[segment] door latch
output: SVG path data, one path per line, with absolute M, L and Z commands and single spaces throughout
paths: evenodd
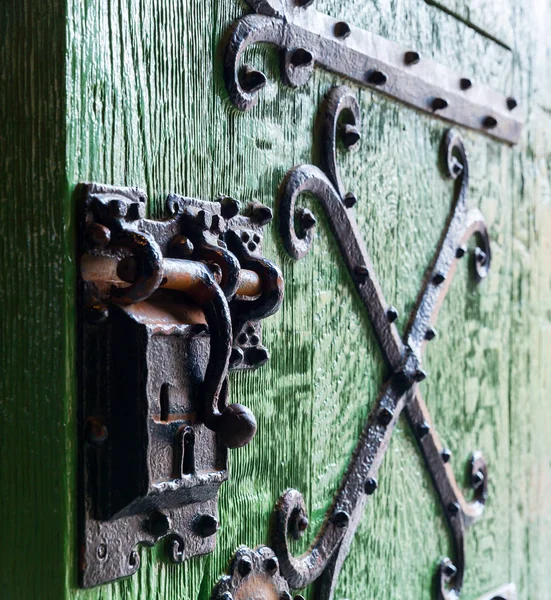
M 158 220 L 145 219 L 146 195 L 141 189 L 82 184 L 79 299 L 81 466 L 81 529 L 80 584 L 86 588 L 135 573 L 139 566 L 138 543 L 151 546 L 165 537 L 170 558 L 175 562 L 213 551 L 217 526 L 217 489 L 227 478 L 227 449 L 246 445 L 257 431 L 253 412 L 240 404 L 229 404 L 228 371 L 260 367 L 270 358 L 262 343 L 260 320 L 277 312 L 283 297 L 283 278 L 276 265 L 262 256 L 262 228 L 273 218 L 270 208 L 252 202 L 241 215 L 239 202 L 227 196 L 212 203 L 170 194 L 167 200 L 168 219 Z

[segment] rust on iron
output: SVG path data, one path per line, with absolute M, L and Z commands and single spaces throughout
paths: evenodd
M 306 85 L 316 65 L 431 115 L 472 129 L 508 144 L 516 144 L 519 140 L 523 124 L 515 99 L 473 82 L 467 77 L 412 50 L 351 24 L 337 20 L 317 10 L 311 1 L 302 7 L 293 0 L 246 0 L 256 14 L 247 14 L 232 24 L 225 39 L 224 80 L 231 102 L 240 110 L 248 110 L 256 104 L 259 91 L 266 85 L 266 75 L 250 66 L 241 64 L 241 58 L 248 47 L 258 43 L 267 43 L 279 49 L 282 54 L 281 77 L 284 83 L 292 87 Z
M 303 556 L 293 557 L 287 538 L 294 536 L 296 518 L 307 518 L 304 500 L 297 490 L 286 490 L 276 505 L 272 545 L 280 562 L 281 571 L 291 587 L 302 588 L 315 583 L 317 600 L 333 599 L 338 577 L 366 503 L 377 487 L 377 473 L 399 415 L 405 410 L 446 513 L 453 541 L 454 561 L 447 558 L 440 564 L 438 593 L 440 600 L 452 600 L 460 596 L 465 568 L 464 545 L 465 528 L 481 517 L 487 496 L 487 467 L 480 452 L 473 453 L 470 468 L 474 499 L 467 503 L 456 481 L 449 462 L 452 454 L 443 447 L 435 431 L 418 385 L 427 376 L 422 367 L 422 356 L 427 343 L 435 336 L 435 320 L 452 280 L 458 262 L 466 252 L 466 242 L 474 235 L 480 245 L 473 252 L 474 275 L 477 282 L 486 277 L 490 266 L 491 254 L 487 229 L 480 211 L 467 207 L 468 165 L 466 153 L 459 135 L 453 130 L 447 131 L 442 143 L 442 155 L 447 175 L 454 181 L 454 194 L 449 217 L 433 260 L 428 266 L 416 306 L 413 310 L 403 340 L 396 327 L 397 312 L 384 298 L 375 270 L 363 241 L 337 167 L 337 139 L 352 128 L 360 130 L 359 106 L 355 97 L 345 85 L 330 89 L 320 110 L 316 145 L 321 149 L 319 166 L 301 165 L 290 170 L 281 183 L 278 202 L 280 233 L 286 250 L 295 259 L 303 258 L 313 245 L 315 226 L 295 230 L 295 223 L 300 222 L 301 208 L 296 206 L 299 196 L 306 191 L 314 195 L 324 211 L 358 293 L 362 300 L 390 372 L 369 415 L 343 480 L 314 542 Z M 348 151 L 356 144 L 344 144 Z
M 227 449 L 243 446 L 254 437 L 257 425 L 253 413 L 240 403 L 229 404 L 229 370 L 257 368 L 268 360 L 268 351 L 262 344 L 261 320 L 277 311 L 283 299 L 283 279 L 276 265 L 262 256 L 262 229 L 271 211 L 258 203 L 247 208 L 255 217 L 239 214 L 240 203 L 226 196 L 213 203 L 170 194 L 167 200 L 168 217 L 161 220 L 145 219 L 146 193 L 136 188 L 120 188 L 98 184 L 82 184 L 79 297 L 80 398 L 79 417 L 82 424 L 80 518 L 80 586 L 89 587 L 130 575 L 139 568 L 138 544 L 152 545 L 164 538 L 170 559 L 176 563 L 213 550 L 218 527 L 217 492 L 227 477 Z

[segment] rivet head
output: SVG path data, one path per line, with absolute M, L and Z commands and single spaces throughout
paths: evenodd
M 424 421 L 417 427 L 419 437 L 422 438 L 426 436 L 429 432 L 430 430 L 430 426 L 428 422 Z
M 309 66 L 313 63 L 313 56 L 311 52 L 303 48 L 298 48 L 292 52 L 289 61 L 291 66 L 297 68 Z
M 361 265 L 356 267 L 355 266 L 354 273 L 355 277 L 358 282 L 362 284 L 363 283 L 364 283 L 368 280 L 369 276 L 369 272 L 366 266 Z
M 386 314 L 387 318 L 390 323 L 391 323 L 395 322 L 398 318 L 399 314 L 396 308 L 392 306 L 391 306 L 387 309 Z
M 267 82 L 266 76 L 261 72 L 252 68 L 245 64 L 239 71 L 238 76 L 238 80 L 241 87 L 246 93 L 253 93 L 257 92 L 265 86 Z
M 302 516 L 298 519 L 297 524 L 297 530 L 302 533 L 302 532 L 306 531 L 307 528 L 309 523 L 308 518 L 304 516 Z
M 472 475 L 471 480 L 471 484 L 472 488 L 476 490 L 477 489 L 483 484 L 484 480 L 484 475 L 482 471 L 478 471 Z
M 486 116 L 483 120 L 482 124 L 484 128 L 488 129 L 492 129 L 496 127 L 498 123 L 494 116 Z
M 406 65 L 410 66 L 419 63 L 420 59 L 420 55 L 418 52 L 414 51 L 407 51 L 404 56 L 404 61 Z
M 274 576 L 277 572 L 279 568 L 279 564 L 277 558 L 275 557 L 270 557 L 265 560 L 264 564 L 266 572 L 271 576 Z
M 431 327 L 430 327 L 426 329 L 425 336 L 424 336 L 427 341 L 433 340 L 436 336 L 436 334 L 437 334 L 435 329 Z
M 460 81 L 460 88 L 465 91 L 471 88 L 473 84 L 471 80 L 467 78 L 461 78 Z
M 263 226 L 270 222 L 273 218 L 273 214 L 272 210 L 268 207 L 257 202 L 253 202 L 249 207 L 249 214 L 250 218 L 257 222 L 261 226 Z
M 240 207 L 240 202 L 232 197 L 227 196 L 223 196 L 218 199 L 220 203 L 221 207 L 220 206 L 222 216 L 226 219 L 230 219 L 234 217 L 239 213 Z
M 311 229 L 316 225 L 317 221 L 313 213 L 309 209 L 305 208 L 301 210 L 300 222 L 301 226 L 305 232 Z
M 443 563 L 442 569 L 445 577 L 449 580 L 450 579 L 454 577 L 457 573 L 457 569 L 451 560 L 448 557 Z
M 88 238 L 91 242 L 100 246 L 106 246 L 110 243 L 111 239 L 111 232 L 108 228 L 103 225 L 99 223 L 91 223 L 86 230 L 86 234 Z
M 475 258 L 478 263 L 483 264 L 486 260 L 487 259 L 487 255 L 482 249 L 477 247 L 475 250 Z
M 167 516 L 160 512 L 161 511 L 157 511 L 151 514 L 146 522 L 145 527 L 147 531 L 156 537 L 161 537 L 165 536 L 168 532 L 170 528 L 170 524 Z
M 434 285 L 439 285 L 445 281 L 445 276 L 443 273 L 439 272 L 438 272 L 433 275 L 432 281 Z
M 349 522 L 350 517 L 346 511 L 339 510 L 335 512 L 332 518 L 332 521 L 335 526 L 339 528 L 343 528 L 347 526 Z
M 450 516 L 456 516 L 459 512 L 461 507 L 460 506 L 458 502 L 452 502 L 448 504 L 447 509 Z
M 246 556 L 242 556 L 238 561 L 237 565 L 237 569 L 239 573 L 243 578 L 249 575 L 252 570 L 252 562 L 250 558 Z
M 420 369 L 417 369 L 414 375 L 414 380 L 419 383 L 426 379 L 427 375 L 427 374 L 424 370 Z
M 108 435 L 107 427 L 98 419 L 94 417 L 91 417 L 86 420 L 85 425 L 85 433 L 87 441 L 92 444 L 96 445 L 100 445 L 107 439 Z
M 467 252 L 467 248 L 466 245 L 460 245 L 456 250 L 456 258 L 460 259 L 464 257 Z
M 348 192 L 343 198 L 343 202 L 346 208 L 352 208 L 357 202 L 357 197 L 352 192 Z
M 384 85 L 387 81 L 387 75 L 381 71 L 377 70 L 373 70 L 368 73 L 367 78 L 367 82 L 374 85 Z
M 514 110 L 517 106 L 518 104 L 517 100 L 513 97 L 508 97 L 506 103 L 507 101 L 507 106 L 510 111 Z
M 437 97 L 433 99 L 432 103 L 432 107 L 433 111 L 440 110 L 447 108 L 449 104 L 447 100 L 443 98 Z
M 369 477 L 365 482 L 364 486 L 364 490 L 367 495 L 372 495 L 376 490 L 378 486 L 378 482 L 376 478 Z
M 107 556 L 107 547 L 105 543 L 100 543 L 97 548 L 96 551 L 97 558 L 100 560 L 104 560 Z
M 208 514 L 203 514 L 196 518 L 194 525 L 194 530 L 200 537 L 205 538 L 210 537 L 218 531 L 219 527 L 219 523 L 217 519 L 212 515 Z
M 345 22 L 342 21 L 335 23 L 333 31 L 335 36 L 340 39 L 346 39 L 351 34 L 351 30 L 349 25 Z
M 441 452 L 441 456 L 442 460 L 444 463 L 448 463 L 450 461 L 452 454 L 451 450 L 447 448 L 444 448 Z
M 378 421 L 384 426 L 386 426 L 391 422 L 394 415 L 394 411 L 389 408 L 385 407 L 384 407 L 379 411 L 378 416 Z
M 348 150 L 358 143 L 361 138 L 361 135 L 357 127 L 351 124 L 345 124 L 343 130 L 343 143 Z

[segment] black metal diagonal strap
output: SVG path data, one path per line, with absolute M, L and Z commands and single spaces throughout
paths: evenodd
M 231 26 L 226 39 L 224 66 L 224 80 L 232 103 L 240 110 L 249 110 L 257 101 L 258 92 L 266 83 L 266 76 L 261 72 L 239 62 L 248 46 L 258 43 L 268 43 L 282 49 L 281 74 L 283 82 L 293 87 L 306 84 L 316 65 L 375 90 L 433 116 L 474 129 L 510 144 L 517 144 L 522 128 L 522 121 L 518 113 L 516 100 L 474 83 L 468 78 L 430 59 L 421 57 L 418 52 L 317 11 L 312 0 L 246 0 L 258 14 L 245 15 Z
M 378 399 L 370 413 L 345 476 L 318 536 L 304 555 L 297 558 L 290 554 L 287 535 L 298 536 L 304 531 L 298 526 L 306 517 L 304 501 L 297 490 L 286 490 L 275 509 L 274 548 L 280 561 L 281 571 L 293 588 L 302 588 L 317 580 L 317 599 L 328 600 L 333 597 L 339 573 L 362 515 L 367 500 L 377 487 L 377 473 L 399 415 L 405 409 L 446 512 L 454 541 L 455 563 L 446 558 L 440 566 L 439 598 L 449 600 L 458 597 L 461 590 L 465 564 L 463 541 L 465 527 L 481 516 L 487 493 L 485 463 L 479 452 L 472 455 L 472 482 L 476 497 L 470 504 L 466 501 L 447 462 L 451 454 L 443 448 L 430 423 L 430 417 L 416 385 L 426 377 L 420 366 L 425 343 L 434 336 L 432 325 L 447 292 L 458 262 L 467 252 L 465 242 L 475 233 L 483 247 L 474 249 L 476 280 L 486 277 L 491 260 L 488 234 L 481 213 L 467 208 L 468 165 L 464 147 L 458 135 L 452 129 L 445 135 L 442 147 L 448 173 L 455 181 L 454 201 L 434 259 L 429 267 L 403 343 L 394 323 L 398 313 L 385 300 L 353 214 L 354 196 L 346 193 L 339 177 L 336 159 L 337 136 L 341 136 L 347 148 L 354 146 L 359 139 L 359 107 L 349 88 L 340 85 L 330 91 L 321 109 L 319 128 L 321 135 L 321 169 L 312 165 L 299 166 L 290 170 L 281 185 L 279 198 L 280 230 L 285 247 L 291 256 L 298 259 L 304 257 L 312 245 L 315 220 L 310 210 L 296 207 L 298 195 L 310 191 L 322 205 L 368 314 L 391 375 L 382 387 Z

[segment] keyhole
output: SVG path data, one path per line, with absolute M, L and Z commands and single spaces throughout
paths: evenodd
M 163 383 L 161 387 L 160 394 L 160 418 L 162 422 L 167 422 L 169 418 L 169 383 Z

